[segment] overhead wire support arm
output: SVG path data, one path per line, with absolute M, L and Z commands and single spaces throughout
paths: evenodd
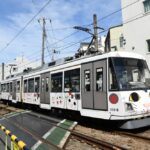
M 95 50 L 98 51 L 99 48 L 98 43 L 98 29 L 105 30 L 102 28 L 97 26 L 97 17 L 95 13 L 93 16 L 93 27 L 94 33 L 92 33 L 90 29 L 85 27 L 76 26 L 73 28 L 79 30 L 89 33 L 91 35 L 92 35 L 93 38 L 92 39 L 88 47 L 88 50 L 94 41 Z

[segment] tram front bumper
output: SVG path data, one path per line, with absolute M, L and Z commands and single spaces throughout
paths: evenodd
M 146 117 L 148 118 L 140 118 L 139 120 L 139 118 L 135 120 L 127 120 L 123 122 L 120 123 L 119 128 L 122 129 L 130 129 L 128 130 L 132 129 L 136 129 L 150 126 L 150 117 Z

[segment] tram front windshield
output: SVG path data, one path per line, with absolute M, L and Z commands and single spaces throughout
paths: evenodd
M 140 59 L 126 58 L 110 58 L 109 61 L 109 71 L 110 79 L 109 77 L 110 85 L 110 90 L 129 90 L 142 89 L 149 88 L 148 84 L 145 83 L 149 81 L 150 75 L 149 70 L 148 68 L 145 60 Z

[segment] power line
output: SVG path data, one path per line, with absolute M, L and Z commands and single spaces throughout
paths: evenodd
M 138 0 L 134 1 L 134 2 L 127 5 L 109 14 L 97 20 L 98 22 L 107 18 L 125 9 L 137 3 L 138 2 L 140 1 Z M 90 26 L 94 24 L 92 22 L 91 24 L 83 25 L 86 26 Z
M 19 32 L 8 42 L 4 48 L 0 50 L 0 52 L 4 51 L 6 49 L 11 45 L 9 44 L 12 44 L 15 39 L 24 31 L 35 18 L 43 11 L 52 0 L 49 0 L 36 14 L 31 18 Z
M 110 14 L 99 19 L 100 21 L 100 19 L 104 19 L 122 10 L 138 2 L 140 0 L 136 1 L 124 7 L 123 8 L 116 11 Z M 78 32 L 80 31 L 75 31 L 77 32 L 74 32 L 70 34 L 62 39 L 57 41 L 58 42 L 52 43 L 52 45 L 60 42 L 72 36 Z M 124 24 L 126 24 L 133 21 L 143 17 L 145 16 L 141 16 L 139 17 L 138 17 L 134 19 L 127 22 L 124 22 Z M 65 46 L 64 50 L 66 48 Z M 73 44 L 73 43 L 72 42 L 72 44 Z

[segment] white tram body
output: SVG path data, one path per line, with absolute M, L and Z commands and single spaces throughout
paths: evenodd
M 35 70 L 18 75 L 12 78 L 6 79 L 1 82 L 1 99 L 6 101 L 19 102 L 37 105 L 41 108 L 46 109 L 51 109 L 56 108 L 77 111 L 79 111 L 82 116 L 108 120 L 113 120 L 124 121 L 124 124 L 122 124 L 122 128 L 126 128 L 129 129 L 142 127 L 150 125 L 150 91 L 149 80 L 150 76 L 149 71 L 145 59 L 141 55 L 129 52 L 109 52 L 109 53 L 87 56 L 82 57 L 77 59 L 67 60 L 62 63 L 52 62 L 46 67 Z

